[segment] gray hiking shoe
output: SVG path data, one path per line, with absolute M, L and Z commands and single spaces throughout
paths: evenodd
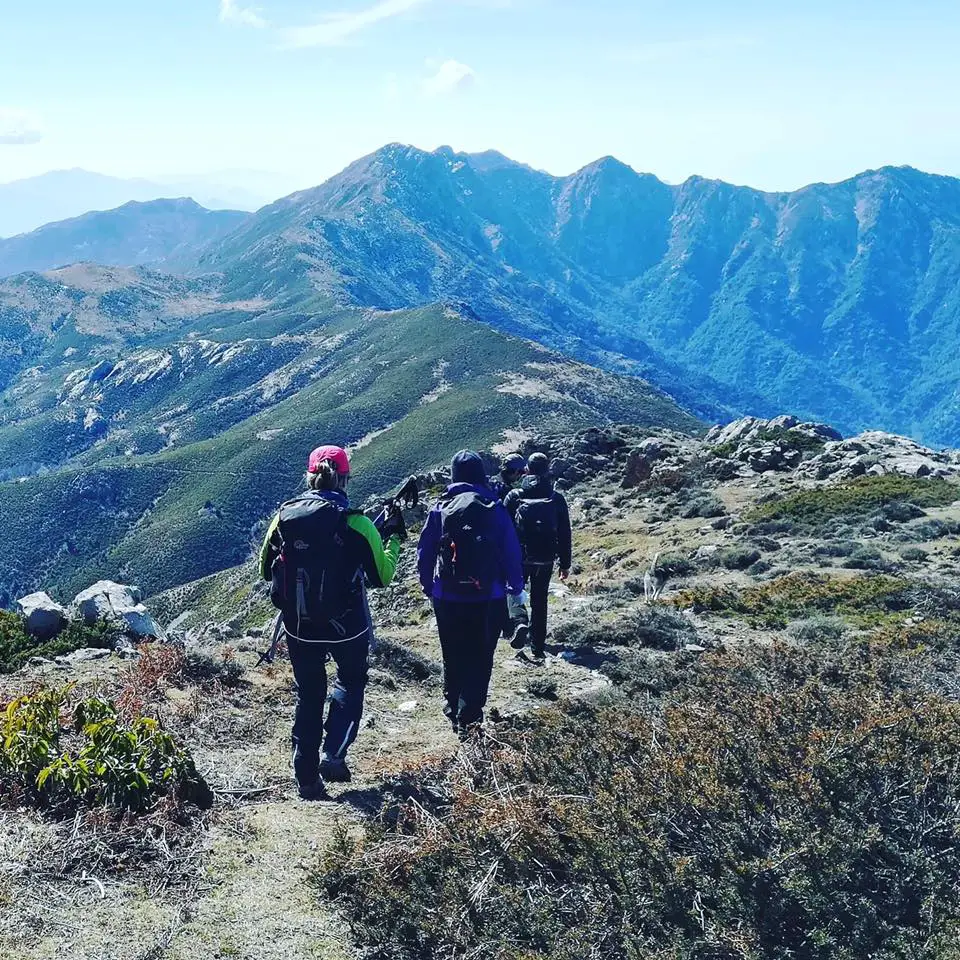
M 298 792 L 301 799 L 308 801 L 320 801 L 329 799 L 329 795 L 327 792 L 323 779 L 318 777 L 314 782 L 305 784 L 298 784 Z
M 516 628 L 517 629 L 513 638 L 510 642 L 510 646 L 514 649 L 521 650 L 526 646 L 529 634 L 529 626 L 522 624 Z
M 351 781 L 352 775 L 344 759 L 340 758 L 330 757 L 325 754 L 320 764 L 320 772 L 325 781 L 336 783 L 347 783 Z

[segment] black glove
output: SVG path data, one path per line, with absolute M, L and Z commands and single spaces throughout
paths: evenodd
M 407 539 L 408 535 L 402 511 L 399 506 L 394 505 L 388 508 L 386 518 L 380 530 L 382 538 L 385 543 L 393 536 L 397 536 L 399 540 L 404 541 Z

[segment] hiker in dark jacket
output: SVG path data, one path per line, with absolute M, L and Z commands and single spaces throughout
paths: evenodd
M 523 593 L 523 574 L 519 541 L 505 508 L 489 488 L 480 456 L 463 450 L 452 459 L 452 483 L 429 514 L 418 546 L 418 571 L 424 593 L 433 600 L 444 666 L 444 712 L 458 735 L 465 736 L 470 727 L 481 722 L 488 695 L 495 651 L 502 627 L 504 599 L 509 594 Z
M 518 489 L 508 494 L 505 505 L 515 524 L 523 552 L 524 572 L 530 596 L 530 626 L 518 626 L 512 646 L 517 649 L 523 649 L 529 636 L 532 656 L 541 662 L 545 656 L 549 588 L 555 562 L 558 562 L 560 581 L 567 580 L 572 562 L 572 538 L 568 507 L 563 495 L 555 491 L 549 476 L 549 460 L 543 453 L 536 453 L 530 457 L 528 464 L 529 474 Z
M 499 475 L 489 479 L 488 485 L 498 500 L 504 502 L 508 494 L 520 483 L 527 471 L 527 460 L 521 453 L 513 453 L 503 459 Z M 529 623 L 526 607 L 519 597 L 510 596 L 504 599 L 501 612 L 502 628 L 502 637 L 511 641 L 520 625 Z
M 503 503 L 510 491 L 514 489 L 526 473 L 527 467 L 526 459 L 519 453 L 508 455 L 502 462 L 501 469 L 498 476 L 489 478 L 488 485 L 498 499 Z
M 399 511 L 389 517 L 380 532 L 364 514 L 350 511 L 346 488 L 351 471 L 347 452 L 333 445 L 316 449 L 308 459 L 308 492 L 283 505 L 269 527 L 260 554 L 260 575 L 272 584 L 271 597 L 279 610 L 297 685 L 298 698 L 292 736 L 294 772 L 303 799 L 325 799 L 325 781 L 348 782 L 351 775 L 344 758 L 359 729 L 368 674 L 367 655 L 373 632 L 365 595 L 366 586 L 383 587 L 393 581 L 400 551 L 400 541 L 406 534 Z M 327 692 L 326 663 L 329 656 L 337 663 L 337 678 L 324 726 L 324 711 Z

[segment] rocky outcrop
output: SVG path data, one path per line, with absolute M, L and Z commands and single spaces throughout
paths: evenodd
M 115 622 L 128 634 L 138 638 L 162 638 L 164 634 L 142 602 L 140 588 L 121 585 L 111 581 L 100 581 L 76 596 L 72 607 L 87 626 L 103 621 Z
M 769 420 L 753 417 L 744 417 L 725 425 L 714 426 L 703 438 L 706 443 L 712 445 L 739 444 L 757 441 L 774 434 L 790 431 L 826 442 L 842 440 L 842 435 L 832 427 L 826 424 L 810 422 L 803 422 L 794 416 L 784 415 Z
M 795 469 L 805 460 L 815 455 L 826 443 L 840 441 L 841 434 L 826 424 L 801 421 L 791 416 L 782 416 L 769 420 L 752 417 L 741 418 L 729 424 L 716 426 L 706 433 L 704 441 L 715 464 L 713 472 L 720 479 L 731 479 L 739 470 L 729 464 L 740 464 L 746 468 L 745 473 L 789 472 Z M 729 463 L 725 469 L 720 466 L 723 461 Z
M 30 594 L 17 601 L 17 609 L 25 617 L 27 629 L 31 636 L 44 641 L 56 637 L 68 623 L 68 617 L 65 609 L 49 597 L 46 593 L 41 591 Z
M 908 438 L 877 431 L 869 431 L 852 438 L 826 444 L 820 454 L 804 462 L 798 470 L 798 475 L 816 480 L 846 480 L 866 475 L 900 474 L 915 477 L 960 475 L 960 451 L 934 451 Z

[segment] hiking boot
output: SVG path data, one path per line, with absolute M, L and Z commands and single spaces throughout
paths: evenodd
M 328 800 L 329 797 L 323 780 L 318 777 L 314 782 L 303 784 L 298 784 L 298 791 L 300 798 L 306 801 L 319 801 Z
M 340 783 L 347 783 L 351 781 L 351 772 L 347 766 L 345 760 L 341 758 L 331 757 L 325 755 L 321 761 L 320 766 L 320 772 L 323 779 L 329 782 Z
M 545 664 L 546 656 L 544 648 L 533 648 L 530 655 L 534 663 L 541 665 Z
M 517 629 L 513 639 L 510 641 L 510 645 L 513 649 L 522 650 L 526 645 L 529 634 L 529 628 L 527 625 L 521 624 Z

